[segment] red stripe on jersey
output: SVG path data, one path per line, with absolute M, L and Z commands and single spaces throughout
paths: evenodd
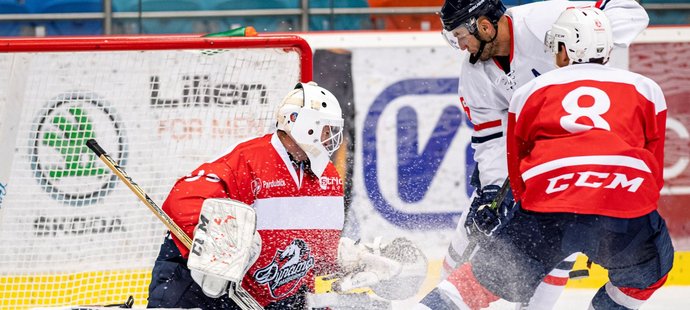
M 543 282 L 551 285 L 558 286 L 564 286 L 567 284 L 568 280 L 568 278 L 562 277 L 558 277 L 550 275 L 547 275 L 543 280 Z
M 474 125 L 474 130 L 477 131 L 483 130 L 485 129 L 497 127 L 501 126 L 502 122 L 500 119 L 498 120 L 496 120 L 483 123 Z
M 471 111 L 469 107 L 466 103 L 464 97 L 460 96 L 460 102 L 463 110 L 466 114 L 469 120 L 471 121 L 472 119 L 471 115 Z
M 662 286 L 667 281 L 668 274 L 653 284 L 646 288 L 642 289 L 622 287 L 618 289 L 626 295 L 639 300 L 645 300 L 649 299 L 654 292 Z
M 505 15 L 507 19 L 507 26 L 508 24 L 509 31 L 511 38 L 514 38 L 513 26 L 511 17 L 507 15 Z M 509 62 L 513 63 L 512 62 L 512 61 L 514 53 L 514 48 L 515 44 L 514 43 L 514 39 L 511 39 L 510 44 L 510 49 Z
M 601 6 L 604 1 L 603 0 L 599 0 L 595 3 L 595 7 L 598 8 L 602 7 Z

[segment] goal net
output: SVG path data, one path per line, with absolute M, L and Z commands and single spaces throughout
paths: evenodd
M 151 269 L 166 231 L 165 226 L 87 148 L 85 142 L 93 137 L 158 204 L 162 204 L 169 190 L 177 179 L 242 140 L 269 132 L 274 125 L 273 112 L 280 100 L 297 82 L 311 80 L 311 50 L 304 40 L 295 36 L 269 36 L 226 38 L 153 36 L 141 37 L 62 38 L 1 40 L 0 48 L 0 179 L 0 309 L 72 305 L 104 305 L 124 302 L 131 294 L 137 306 L 145 306 Z

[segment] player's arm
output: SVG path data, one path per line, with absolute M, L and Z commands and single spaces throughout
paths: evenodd
M 663 178 L 664 156 L 665 156 L 664 152 L 665 138 L 666 124 L 667 110 L 664 110 L 656 115 L 657 129 L 657 138 L 650 146 L 651 149 L 657 160 L 661 172 L 657 177 L 657 182 L 661 188 L 664 183 Z
M 238 180 L 236 170 L 231 168 L 226 162 L 218 161 L 211 163 L 204 163 L 190 174 L 179 179 L 171 191 L 164 204 L 163 208 L 173 219 L 194 241 L 191 250 L 177 244 L 184 258 L 189 258 L 188 265 L 193 279 L 207 296 L 217 298 L 227 293 L 228 282 L 239 284 L 247 269 L 255 261 L 261 248 L 261 241 L 255 227 L 256 221 L 253 209 L 239 200 L 248 200 L 240 194 L 239 184 L 246 185 Z M 235 296 L 242 296 L 232 291 L 236 286 L 231 286 L 231 298 L 237 302 Z M 227 198 L 237 199 L 236 203 Z
M 617 47 L 628 47 L 632 42 L 643 30 L 647 28 L 649 21 L 649 17 L 646 11 L 637 1 L 631 0 L 601 0 L 596 2 L 595 6 L 601 9 L 606 14 L 610 21 L 613 33 L 614 45 Z
M 479 179 L 481 187 L 492 185 L 500 187 L 507 176 L 505 141 L 505 134 L 508 106 L 508 100 L 497 92 L 492 82 L 481 69 L 473 67 L 463 67 L 460 78 L 459 89 L 462 107 L 473 125 L 473 130 L 471 138 L 471 146 L 475 151 L 474 157 L 479 171 Z
M 185 233 L 192 238 L 195 229 L 198 223 L 201 209 L 204 200 L 211 198 L 228 198 L 229 188 L 228 183 L 233 182 L 232 170 L 222 163 L 204 163 L 188 175 L 182 177 L 175 183 L 168 196 L 163 204 L 162 208 Z M 173 238 L 181 253 L 185 259 L 190 251 L 175 238 Z
M 533 119 L 529 119 L 534 112 L 538 113 L 538 109 L 535 111 L 530 111 L 530 109 L 525 107 L 527 97 L 527 93 L 533 83 L 529 83 L 518 89 L 514 94 L 509 105 L 507 135 L 507 143 L 506 147 L 507 151 L 508 171 L 511 187 L 515 201 L 520 201 L 524 192 L 525 185 L 520 172 L 519 165 L 520 161 L 528 155 L 530 146 L 526 140 L 528 140 L 528 129 L 529 124 L 533 123 Z
M 506 155 L 506 135 L 508 104 L 509 102 L 505 92 L 497 88 L 494 81 L 490 80 L 483 70 L 483 66 L 472 66 L 468 64 L 461 71 L 459 87 L 460 96 L 464 99 L 461 103 L 463 107 L 473 125 L 473 132 L 471 138 L 471 146 L 475 151 L 474 158 L 477 163 L 474 180 L 477 189 L 462 225 L 467 234 L 471 235 L 478 231 L 482 232 L 487 235 L 492 235 L 504 221 L 502 219 L 513 206 L 512 194 L 508 199 L 504 199 L 499 208 L 487 208 L 498 195 L 508 175 Z M 455 261 L 449 249 L 448 263 Z
M 524 184 L 519 170 L 520 154 L 519 146 L 522 142 L 516 140 L 518 139 L 514 133 L 516 125 L 516 118 L 515 113 L 509 111 L 508 120 L 507 149 L 508 173 L 513 194 L 514 199 L 517 203 L 521 200 L 521 196 L 524 189 Z
M 506 121 L 505 115 L 497 115 L 496 119 L 487 122 L 475 124 L 473 133 L 471 139 L 471 145 L 475 151 L 474 158 L 477 163 L 477 167 L 479 171 L 479 178 L 481 187 L 492 185 L 500 186 L 507 176 L 506 151 L 505 147 L 506 139 L 505 135 Z
M 652 94 L 649 99 L 653 102 L 653 109 L 651 106 L 647 115 L 646 134 L 646 140 L 645 149 L 649 150 L 655 157 L 660 171 L 663 171 L 664 163 L 664 152 L 667 112 L 667 107 L 665 98 L 660 87 L 650 80 L 650 81 L 654 87 L 652 87 Z M 663 173 L 660 173 L 657 177 L 657 182 L 660 189 L 663 185 Z

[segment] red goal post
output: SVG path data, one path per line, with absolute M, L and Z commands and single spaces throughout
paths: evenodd
M 0 154 L 0 308 L 24 308 L 75 305 L 99 305 L 121 303 L 133 294 L 137 306 L 145 305 L 151 270 L 166 229 L 158 220 L 86 147 L 86 140 L 96 138 L 155 201 L 161 204 L 176 180 L 203 162 L 210 160 L 240 141 L 270 132 L 275 124 L 274 108 L 297 82 L 312 80 L 312 50 L 303 38 L 291 35 L 261 36 L 252 37 L 132 36 L 18 38 L 0 40 L 0 144 L 4 150 Z
M 310 81 L 312 77 L 312 54 L 311 47 L 303 38 L 293 35 L 262 35 L 247 37 L 204 37 L 185 35 L 145 35 L 143 36 L 109 36 L 87 37 L 57 37 L 43 38 L 25 37 L 0 39 L 0 53 L 13 52 L 60 52 L 93 51 L 97 50 L 108 51 L 145 50 L 194 49 L 252 48 L 277 48 L 294 49 L 301 54 L 302 81 Z

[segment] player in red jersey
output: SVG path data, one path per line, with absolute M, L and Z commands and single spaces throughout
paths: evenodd
M 462 214 L 447 250 L 441 270 L 442 280 L 424 299 L 422 303 L 435 307 L 442 304 L 452 305 L 456 297 L 459 284 L 449 280 L 446 276 L 469 258 L 477 247 L 481 247 L 484 239 L 489 239 L 509 221 L 515 209 L 511 190 L 507 192 L 498 208 L 485 208 L 500 196 L 502 185 L 506 184 L 508 174 L 506 154 L 508 107 L 515 90 L 541 74 L 557 69 L 550 51 L 545 51 L 542 44 L 546 33 L 557 19 L 559 13 L 568 7 L 593 6 L 601 9 L 611 21 L 614 43 L 614 50 L 611 65 L 616 65 L 616 51 L 624 51 L 638 34 L 646 28 L 649 20 L 644 8 L 634 0 L 571 1 L 539 1 L 505 8 L 501 0 L 446 0 L 440 12 L 444 27 L 443 34 L 452 47 L 470 53 L 469 61 L 461 65 L 458 89 L 461 107 L 473 125 L 471 143 L 476 164 L 469 183 L 477 189 L 470 199 L 471 203 Z M 565 259 L 545 277 L 529 303 L 523 304 L 521 309 L 537 310 L 552 309 L 568 282 L 573 267 L 578 254 L 574 253 Z
M 547 34 L 545 42 L 554 54 L 559 69 L 545 73 L 516 90 L 510 102 L 508 121 L 508 170 L 514 196 L 520 207 L 505 228 L 497 233 L 494 240 L 481 247 L 468 263 L 455 270 L 449 277 L 461 284 L 457 289 L 463 304 L 472 309 L 484 308 L 500 297 L 510 301 L 524 302 L 529 300 L 540 281 L 564 258 L 575 252 L 581 252 L 609 271 L 609 282 L 600 288 L 591 302 L 591 309 L 637 309 L 664 283 L 673 263 L 673 248 L 664 221 L 656 211 L 663 180 L 663 153 L 666 116 L 666 103 L 660 87 L 653 81 L 638 74 L 606 66 L 613 44 L 609 19 L 597 8 L 569 8 L 563 12 Z
M 343 183 L 329 156 L 341 145 L 343 121 L 339 102 L 329 91 L 312 83 L 301 83 L 286 96 L 276 113 L 278 131 L 237 144 L 214 161 L 202 164 L 190 174 L 179 179 L 173 187 L 162 208 L 189 236 L 193 237 L 204 201 L 213 198 L 230 198 L 252 206 L 256 213 L 256 229 L 262 240 L 256 261 L 248 266 L 241 286 L 266 309 L 304 309 L 306 292 L 313 292 L 314 276 L 332 272 L 336 263 L 338 244 L 344 220 Z M 205 275 L 195 275 L 187 266 L 189 251 L 175 236 L 168 236 L 163 244 L 152 273 L 148 303 L 148 307 L 239 309 L 223 289 L 218 290 L 218 296 L 210 296 L 200 280 Z M 220 280 L 221 289 L 227 282 Z M 206 278 L 206 284 L 214 282 Z

